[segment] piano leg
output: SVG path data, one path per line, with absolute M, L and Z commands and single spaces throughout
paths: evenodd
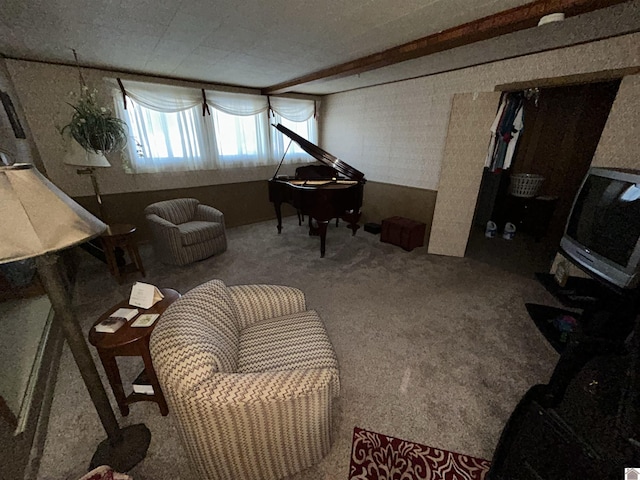
M 324 258 L 325 254 L 326 236 L 327 230 L 328 220 L 326 221 L 317 221 L 318 227 L 318 232 L 320 237 L 321 245 L 321 258 Z
M 352 231 L 352 236 L 355 236 L 356 232 L 360 227 L 357 222 L 359 221 L 361 215 L 360 211 L 356 212 L 352 211 L 350 212 L 346 212 L 343 214 L 342 219 L 348 222 L 348 226 Z
M 277 223 L 278 234 L 280 234 L 282 229 L 282 222 L 281 207 L 281 203 L 278 203 L 274 202 L 274 206 L 276 215 L 277 216 L 278 224 Z

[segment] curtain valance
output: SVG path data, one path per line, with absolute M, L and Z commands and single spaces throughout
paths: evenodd
M 268 107 L 267 97 L 259 95 L 226 92 L 209 90 L 205 90 L 207 103 L 211 107 L 228 114 L 242 116 L 247 116 L 254 115 L 266 111 Z
M 155 111 L 171 113 L 184 111 L 199 105 L 206 105 L 228 114 L 240 116 L 250 116 L 264 112 L 270 107 L 275 113 L 288 120 L 295 122 L 305 122 L 315 115 L 316 107 L 314 100 L 297 99 L 281 97 L 270 97 L 254 94 L 235 93 L 212 90 L 204 90 L 204 95 L 201 89 L 127 80 L 120 80 L 126 95 L 142 106 Z M 120 90 L 117 79 L 107 79 L 108 83 Z
M 140 105 L 155 111 L 170 113 L 181 112 L 202 104 L 202 97 L 201 90 L 191 88 L 126 80 L 122 82 L 127 96 L 131 98 Z M 108 82 L 117 87 L 116 80 Z
M 315 102 L 312 100 L 306 100 L 281 97 L 270 97 L 270 106 L 273 111 L 285 119 L 295 122 L 301 122 L 306 121 L 315 115 Z

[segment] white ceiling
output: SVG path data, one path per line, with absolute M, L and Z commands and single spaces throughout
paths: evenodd
M 3 0 L 0 12 L 0 54 L 6 57 L 73 64 L 72 48 L 76 50 L 82 65 L 186 79 L 259 88 L 263 88 L 396 46 L 507 9 L 525 4 L 531 0 L 273 0 L 266 2 L 243 0 L 232 2 L 204 0 Z M 330 93 L 384 81 L 424 74 L 424 61 L 413 61 L 379 70 L 381 80 L 376 79 L 377 71 L 367 73 L 365 83 L 358 75 L 295 87 L 295 91 L 310 93 Z

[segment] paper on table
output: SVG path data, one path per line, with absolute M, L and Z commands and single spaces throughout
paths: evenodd
M 159 316 L 159 314 L 143 314 L 138 317 L 131 325 L 131 327 L 147 327 L 152 325 Z
M 147 309 L 152 307 L 156 303 L 164 298 L 163 294 L 159 290 L 156 286 L 137 281 L 132 288 L 129 303 L 131 305 Z
M 122 318 L 126 320 L 130 320 L 136 316 L 139 312 L 137 309 L 119 308 L 111 314 L 110 313 L 110 317 L 118 318 Z

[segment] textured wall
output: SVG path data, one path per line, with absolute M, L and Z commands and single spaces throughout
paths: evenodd
M 10 74 L 4 59 L 0 58 L 0 90 L 5 93 L 10 97 L 20 124 L 26 136 L 25 139 L 16 138 L 14 131 L 10 123 L 6 112 L 2 105 L 0 105 L 0 147 L 5 153 L 9 154 L 14 162 L 21 163 L 33 163 L 40 171 L 44 171 L 44 169 L 37 151 L 30 128 L 19 97 L 11 79 Z
M 379 223 L 384 219 L 393 216 L 401 216 L 425 223 L 427 227 L 425 235 L 428 242 L 429 231 L 432 220 L 436 197 L 435 191 L 375 182 L 368 182 L 364 188 L 364 198 L 362 211 L 361 224 L 368 222 Z
M 452 98 L 454 93 L 492 91 L 496 85 L 631 67 L 640 66 L 640 34 L 636 33 L 591 43 L 540 53 L 451 72 L 327 96 L 323 104 L 321 143 L 325 148 L 367 174 L 367 179 L 433 190 L 437 189 Z M 626 105 L 627 110 L 637 112 L 637 90 L 627 85 L 619 93 L 617 102 Z M 606 148 L 610 148 L 615 144 L 618 132 L 611 132 L 612 140 Z
M 592 162 L 592 166 L 640 169 L 640 111 L 638 99 L 640 98 L 640 75 L 632 75 L 624 78 L 621 83 Z
M 273 219 L 274 235 L 277 231 L 274 206 L 268 201 L 268 182 L 264 180 L 230 184 L 209 185 L 198 187 L 188 187 L 176 189 L 139 192 L 130 192 L 102 196 L 107 223 L 129 223 L 137 226 L 137 235 L 139 240 L 146 241 L 150 239 L 150 232 L 144 214 L 145 207 L 152 203 L 171 199 L 189 197 L 198 199 L 201 203 L 215 207 L 224 213 L 226 227 L 233 227 Z M 74 198 L 82 206 L 93 213 L 98 214 L 97 203 L 95 197 L 90 195 Z M 282 211 L 284 216 L 294 215 L 296 210 L 285 204 Z
M 50 179 L 65 192 L 73 197 L 93 194 L 89 178 L 75 174 L 76 167 L 65 165 L 63 160 L 69 140 L 63 140 L 58 130 L 70 120 L 73 110 L 67 103 L 71 101 L 70 92 L 79 92 L 78 69 L 72 67 L 6 59 L 8 70 L 33 132 L 34 138 Z M 109 159 L 113 168 L 97 169 L 97 175 L 101 190 L 106 194 L 149 191 L 262 180 L 270 178 L 276 170 L 275 166 L 238 169 L 232 169 L 131 175 L 124 172 L 119 154 L 110 154 Z M 112 78 L 116 76 L 143 81 L 161 81 L 153 78 L 127 74 L 121 74 L 91 69 L 83 69 L 83 75 L 90 88 L 97 88 L 104 104 L 111 106 L 110 89 L 104 82 L 103 78 Z M 211 89 L 211 85 L 163 80 L 161 82 Z

